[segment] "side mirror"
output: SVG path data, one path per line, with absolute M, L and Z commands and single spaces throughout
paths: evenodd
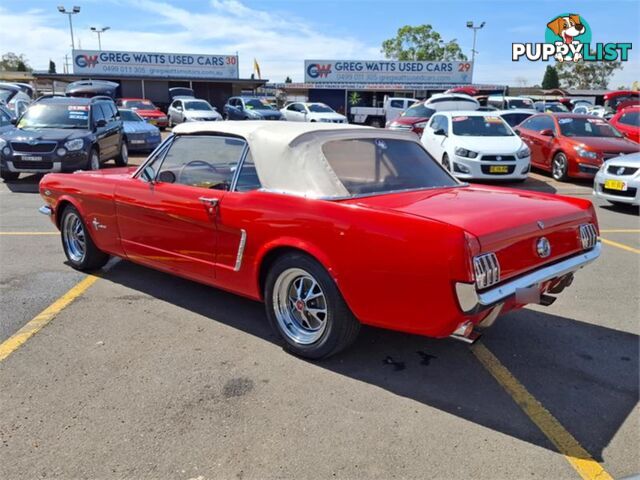
M 515 128 L 514 131 L 519 137 L 521 134 L 521 130 L 519 128 Z
M 539 134 L 543 136 L 553 137 L 554 135 L 553 131 L 550 129 L 544 129 L 539 132 Z
M 175 183 L 176 179 L 176 176 L 172 171 L 166 170 L 161 172 L 160 173 L 158 177 L 158 181 L 164 183 Z
M 444 129 L 440 128 L 441 129 L 435 130 L 433 134 L 439 136 L 447 136 L 446 131 L 445 133 Z
M 13 117 L 10 119 L 10 123 L 14 125 L 16 125 L 18 122 L 18 117 Z
M 107 125 L 107 121 L 104 119 L 100 119 L 95 122 L 95 126 L 98 128 L 102 128 L 106 126 Z

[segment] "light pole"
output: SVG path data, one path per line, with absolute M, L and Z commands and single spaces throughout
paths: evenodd
M 110 29 L 110 27 L 108 26 L 100 29 L 95 27 L 90 27 L 90 30 L 96 33 L 98 37 L 99 49 L 101 52 L 101 34 Z
M 468 28 L 473 29 L 473 37 L 472 58 L 472 63 L 473 63 L 475 59 L 476 49 L 476 39 L 477 31 L 483 28 L 484 27 L 486 22 L 483 21 L 479 26 L 474 26 L 474 25 L 473 21 L 468 21 L 466 25 L 467 27 Z
M 72 15 L 77 14 L 81 11 L 79 6 L 73 6 L 72 10 L 67 11 L 64 6 L 58 6 L 57 8 L 60 13 L 68 15 L 71 37 L 71 42 L 72 50 L 75 49 L 72 22 Z

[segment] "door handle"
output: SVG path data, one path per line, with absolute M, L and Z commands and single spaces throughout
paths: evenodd
M 200 197 L 199 196 L 199 201 L 211 207 L 216 207 L 218 204 L 219 200 L 218 198 Z

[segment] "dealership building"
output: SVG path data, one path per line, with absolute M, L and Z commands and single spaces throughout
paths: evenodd
M 452 88 L 473 84 L 473 63 L 464 61 L 440 61 L 436 62 L 416 61 L 366 60 L 304 60 L 304 83 L 287 83 L 271 84 L 261 91 L 283 91 L 288 100 L 305 100 L 324 103 L 341 113 L 347 112 L 347 106 L 364 106 L 381 107 L 386 96 L 392 97 L 427 98 L 435 93 L 440 93 Z M 506 89 L 505 85 L 473 85 L 482 94 L 502 94 Z
M 193 89 L 196 96 L 207 100 L 221 111 L 224 104 L 229 97 L 252 92 L 257 88 L 266 84 L 267 80 L 239 78 L 239 59 L 238 55 L 184 54 L 82 50 L 73 50 L 73 73 L 54 73 L 35 72 L 36 88 L 54 93 L 64 93 L 65 84 L 79 80 L 108 80 L 119 84 L 117 97 L 147 98 L 160 106 L 166 106 L 169 102 L 169 87 L 188 87 Z

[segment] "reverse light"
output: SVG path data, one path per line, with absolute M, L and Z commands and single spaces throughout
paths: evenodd
M 582 158 L 592 159 L 596 159 L 598 158 L 598 154 L 596 152 L 584 149 L 583 147 L 577 146 L 575 147 L 574 147 L 578 155 Z
M 68 141 L 64 144 L 65 148 L 70 151 L 76 151 L 82 149 L 84 145 L 84 141 L 81 139 L 76 139 Z
M 456 155 L 467 158 L 476 158 L 478 155 L 478 153 L 470 150 L 458 147 L 456 147 L 454 152 Z

